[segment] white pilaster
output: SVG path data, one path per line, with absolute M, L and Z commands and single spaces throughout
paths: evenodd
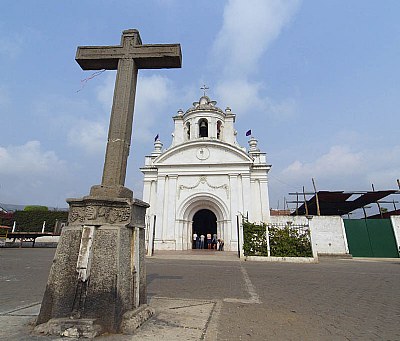
M 260 219 L 264 222 L 268 222 L 270 216 L 269 203 L 268 187 L 268 183 L 267 179 L 260 179 L 260 183 L 259 181 L 260 187 L 261 207 L 262 219 Z
M 250 179 L 250 175 L 249 173 L 246 173 L 242 174 L 242 185 L 243 205 L 243 211 L 242 211 L 244 215 L 249 214 L 249 218 L 251 221 L 252 213 L 252 208 L 253 204 L 251 200 L 251 190 Z
M 224 241 L 228 244 L 230 249 L 232 245 L 232 243 L 237 243 L 236 219 L 236 216 L 239 212 L 239 206 L 238 199 L 240 195 L 242 194 L 238 192 L 238 174 L 233 173 L 235 174 L 229 174 L 229 180 L 231 193 L 230 194 L 230 202 L 231 206 L 230 215 L 231 222 L 232 222 L 230 231 L 228 231 L 229 234 L 227 240 Z
M 164 176 L 160 176 L 158 177 L 157 186 L 157 203 L 154 211 L 156 215 L 156 220 L 155 239 L 157 240 L 161 240 L 163 235 L 163 217 L 164 207 L 165 185 L 166 177 Z
M 178 234 L 178 227 L 175 223 L 176 215 L 176 209 L 177 187 L 177 182 L 178 176 L 175 174 L 171 174 L 167 177 L 169 178 L 168 183 L 168 193 L 167 197 L 168 202 L 167 219 L 166 226 L 168 226 L 167 230 L 166 239 L 171 240 L 177 240 Z

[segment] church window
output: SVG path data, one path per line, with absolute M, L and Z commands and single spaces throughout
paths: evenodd
M 208 137 L 208 122 L 205 118 L 199 120 L 199 137 Z
M 222 123 L 221 121 L 217 121 L 217 139 L 221 139 L 222 131 Z
M 190 122 L 188 122 L 187 121 L 186 126 L 187 140 L 190 140 Z

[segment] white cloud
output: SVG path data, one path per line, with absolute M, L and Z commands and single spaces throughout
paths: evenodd
M 149 77 L 140 76 L 138 80 L 136 103 L 135 109 L 134 124 L 135 138 L 144 141 L 151 141 L 156 133 L 153 127 L 157 120 L 165 114 L 166 109 L 171 103 L 176 101 L 176 98 L 173 93 L 174 92 L 171 81 L 165 77 L 157 75 L 153 75 Z
M 107 123 L 100 121 L 92 121 L 84 119 L 81 119 L 76 122 L 76 125 L 71 128 L 68 134 L 68 143 L 71 145 L 79 148 L 90 154 L 99 154 L 104 153 L 107 136 Z
M 287 120 L 293 117 L 296 112 L 296 103 L 294 99 L 289 98 L 280 102 L 276 101 L 269 97 L 262 95 L 263 85 L 260 83 L 252 83 L 245 80 L 236 80 L 232 81 L 225 81 L 221 82 L 217 85 L 216 92 L 221 102 L 228 104 L 235 112 L 239 112 L 242 115 L 248 114 L 250 111 L 265 114 L 277 120 Z
M 264 100 L 260 97 L 260 89 L 262 85 L 259 83 L 250 83 L 245 81 L 238 80 L 234 81 L 227 81 L 219 83 L 215 91 L 217 93 L 218 97 L 222 103 L 226 103 L 236 112 L 240 112 L 241 114 L 247 111 L 251 108 L 251 110 L 260 110 L 264 109 L 266 105 Z
M 299 4 L 298 0 L 285 1 L 273 0 L 268 1 L 260 0 L 243 1 L 239 0 L 230 0 L 224 10 L 224 19 L 222 27 L 213 45 L 213 62 L 222 70 L 221 77 L 216 87 L 216 92 L 224 102 L 228 104 L 233 110 L 244 114 L 250 109 L 265 112 L 276 119 L 289 119 L 295 114 L 295 101 L 290 98 L 278 102 L 264 95 L 264 85 L 259 82 L 251 81 L 250 78 L 259 67 L 260 59 L 271 44 L 279 35 L 284 27 L 290 22 L 296 12 Z
M 230 0 L 227 4 L 224 10 L 224 19 L 222 28 L 219 32 L 213 47 L 213 51 L 220 64 L 223 65 L 224 77 L 245 78 L 248 74 L 257 70 L 259 59 L 271 44 L 278 36 L 282 30 L 290 21 L 298 8 L 299 0 L 282 1 L 278 0 L 249 0 L 245 1 L 239 0 Z
M 311 178 L 315 178 L 319 185 L 318 189 L 335 190 L 370 190 L 373 182 L 378 189 L 396 188 L 396 179 L 400 177 L 400 161 L 398 157 L 400 150 L 400 146 L 395 146 L 391 148 L 381 149 L 372 149 L 357 151 L 352 151 L 350 147 L 344 146 L 332 146 L 328 152 L 309 162 L 304 162 L 297 160 L 292 163 L 276 175 L 281 180 L 301 187 L 302 185 L 311 183 Z
M 52 173 L 53 171 L 63 167 L 64 162 L 58 158 L 54 151 L 45 151 L 42 149 L 39 141 L 30 141 L 20 146 L 0 147 L 0 174 L 18 176 L 43 175 Z
M 169 79 L 158 75 L 147 76 L 139 76 L 135 103 L 134 116 L 134 139 L 144 142 L 151 141 L 156 133 L 153 127 L 159 117 L 165 113 L 166 106 L 177 99 L 172 94 L 173 90 Z M 115 78 L 112 74 L 106 78 L 103 84 L 96 89 L 96 95 L 97 99 L 104 109 L 107 114 L 102 117 L 95 120 L 84 118 L 77 119 L 71 128 L 68 134 L 68 141 L 70 145 L 81 148 L 86 152 L 92 154 L 104 154 L 112 103 Z
M 96 90 L 97 90 L 97 98 L 102 105 L 105 111 L 109 113 L 111 112 L 113 97 L 114 88 L 116 76 L 116 72 L 109 72 L 108 70 L 105 80 L 102 85 L 98 86 Z
M 351 174 L 358 172 L 363 163 L 362 154 L 351 152 L 348 148 L 340 146 L 334 146 L 330 148 L 329 152 L 321 156 L 313 162 L 304 163 L 297 160 L 287 167 L 283 172 L 284 174 L 300 176 L 304 178 L 319 177 L 341 176 Z
M 73 177 L 71 174 L 67 163 L 59 158 L 54 151 L 44 149 L 38 140 L 29 141 L 22 145 L 4 147 L 0 145 L 0 194 L 3 202 L 21 204 L 40 204 L 52 206 L 60 205 L 65 208 L 65 195 Z
M 365 153 L 369 156 L 367 168 L 366 181 L 370 184 L 374 183 L 376 189 L 396 188 L 397 184 L 395 179 L 400 179 L 400 145 L 391 147 L 387 146 L 383 149 L 372 149 Z

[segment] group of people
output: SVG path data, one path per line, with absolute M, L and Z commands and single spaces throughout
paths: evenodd
M 196 232 L 194 232 L 193 237 L 193 249 L 212 249 L 220 251 L 223 251 L 224 245 L 224 241 L 220 238 L 218 238 L 216 233 L 215 232 L 212 236 L 211 233 L 207 233 L 205 237 L 204 233 L 199 236 Z

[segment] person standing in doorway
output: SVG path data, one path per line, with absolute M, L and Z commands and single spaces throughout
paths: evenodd
M 212 249 L 218 250 L 217 249 L 217 235 L 218 234 L 214 233 L 212 239 Z
M 195 231 L 193 234 L 192 248 L 195 249 L 196 247 L 196 241 L 198 237 L 197 233 Z
M 204 249 L 204 244 L 205 238 L 204 234 L 201 234 L 200 239 L 200 249 Z
M 224 245 L 224 240 L 222 239 L 218 239 L 219 247 L 218 246 L 218 251 L 223 251 Z
M 196 244 L 196 249 L 200 249 L 200 237 L 201 236 L 197 235 Z
M 212 240 L 211 233 L 207 233 L 207 248 L 210 249 L 211 249 L 212 244 L 211 242 Z

